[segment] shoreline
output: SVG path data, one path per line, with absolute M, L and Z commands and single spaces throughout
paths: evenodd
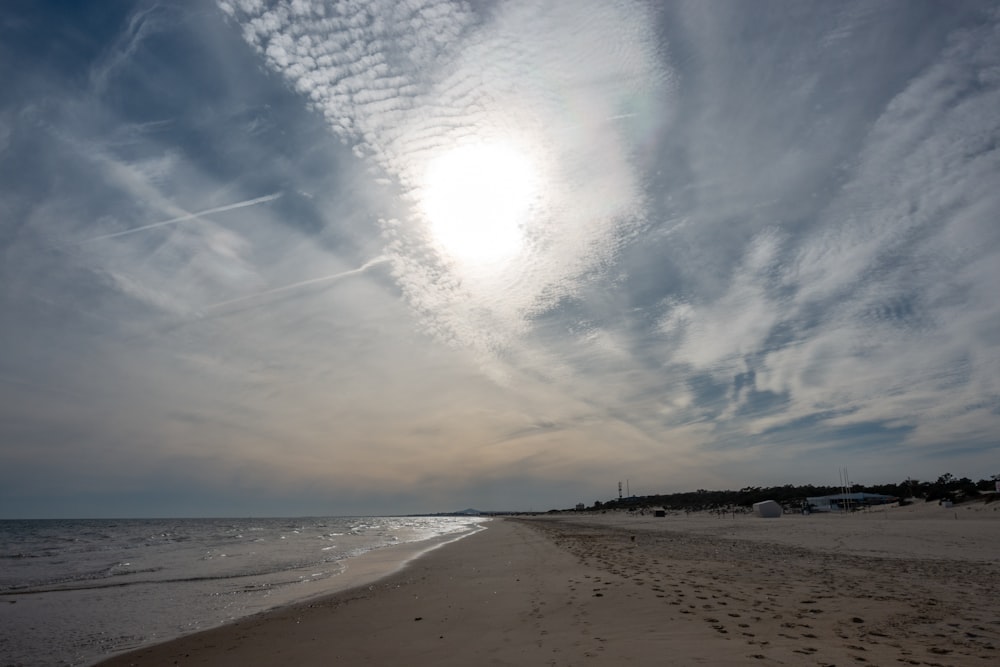
M 921 540 L 934 546 L 937 522 L 919 517 L 893 523 L 906 535 L 885 534 L 884 520 L 800 520 L 743 519 L 745 535 L 713 534 L 720 519 L 648 519 L 633 522 L 622 516 L 546 516 L 492 520 L 485 529 L 418 557 L 395 573 L 362 586 L 121 655 L 98 664 L 110 667 L 129 665 L 306 665 L 407 664 L 412 666 L 488 664 L 607 665 L 661 665 L 667 655 L 673 664 L 745 665 L 750 664 L 824 665 L 903 664 L 938 666 L 989 665 L 1000 659 L 1000 614 L 992 603 L 1000 594 L 1000 531 L 983 529 L 980 521 L 961 522 L 952 538 L 974 545 L 968 558 L 919 557 L 905 552 Z M 856 548 L 862 538 L 876 542 L 893 555 L 873 554 Z M 831 550 L 828 543 L 840 534 L 844 548 Z M 771 539 L 782 526 L 788 532 L 783 543 Z
M 269 600 L 267 606 L 258 610 L 209 627 L 127 648 L 113 653 L 95 657 L 83 664 L 93 667 L 98 665 L 115 664 L 118 659 L 187 639 L 201 634 L 224 630 L 232 625 L 266 617 L 299 607 L 309 607 L 318 601 L 349 593 L 389 578 L 404 570 L 411 563 L 440 548 L 469 537 L 485 530 L 489 519 L 459 534 L 446 534 L 423 540 L 402 543 L 370 550 L 360 555 L 344 559 L 341 563 L 343 569 L 339 574 L 325 581 L 322 590 L 303 595 L 293 589 L 282 591 Z
M 6 548 L 0 590 L 0 665 L 36 666 L 58 664 L 89 665 L 118 654 L 215 627 L 290 604 L 327 595 L 391 573 L 421 553 L 478 529 L 483 517 L 412 516 L 408 517 L 317 517 L 190 519 L 68 520 L 5 522 L 0 527 Z

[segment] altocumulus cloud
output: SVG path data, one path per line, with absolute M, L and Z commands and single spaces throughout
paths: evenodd
M 590 2 L 567 5 L 526 2 L 501 3 L 482 13 L 461 2 L 371 3 L 221 2 L 222 11 L 238 20 L 246 40 L 326 119 L 334 133 L 370 164 L 373 174 L 396 185 L 407 207 L 408 224 L 392 219 L 382 220 L 397 278 L 433 333 L 480 350 L 488 369 L 497 370 L 487 359 L 509 346 L 528 324 L 528 318 L 576 291 L 578 281 L 592 266 L 613 256 L 618 239 L 644 222 L 643 191 L 633 159 L 638 147 L 630 129 L 663 123 L 668 116 L 671 72 L 652 31 L 650 11 L 632 3 Z M 528 152 L 539 165 L 542 195 L 528 214 L 529 242 L 513 260 L 484 271 L 434 252 L 434 240 L 418 204 L 424 194 L 426 170 L 436 157 L 460 146 L 482 142 L 508 143 Z

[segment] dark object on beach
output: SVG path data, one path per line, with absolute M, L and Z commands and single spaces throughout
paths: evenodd
M 422 617 L 416 617 L 415 616 L 414 621 L 421 621 L 422 619 Z
M 655 510 L 654 515 L 654 516 L 658 518 L 662 518 L 666 516 L 666 514 L 665 510 Z

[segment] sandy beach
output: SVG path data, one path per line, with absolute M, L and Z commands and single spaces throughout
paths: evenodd
M 785 516 L 778 519 L 684 514 L 661 517 L 620 514 L 569 514 L 490 521 L 488 529 L 428 553 L 391 576 L 359 588 L 113 658 L 102 665 L 548 665 L 991 665 L 1000 663 L 1000 517 L 993 504 L 949 509 L 923 504 L 849 516 Z

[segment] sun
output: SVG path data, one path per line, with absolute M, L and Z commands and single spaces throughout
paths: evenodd
M 420 194 L 420 209 L 426 218 L 434 241 L 444 253 L 454 260 L 470 263 L 488 264 L 506 260 L 518 254 L 524 245 L 524 225 L 537 193 L 537 178 L 533 164 L 526 154 L 510 144 L 484 142 L 464 145 L 446 152 L 429 162 Z

